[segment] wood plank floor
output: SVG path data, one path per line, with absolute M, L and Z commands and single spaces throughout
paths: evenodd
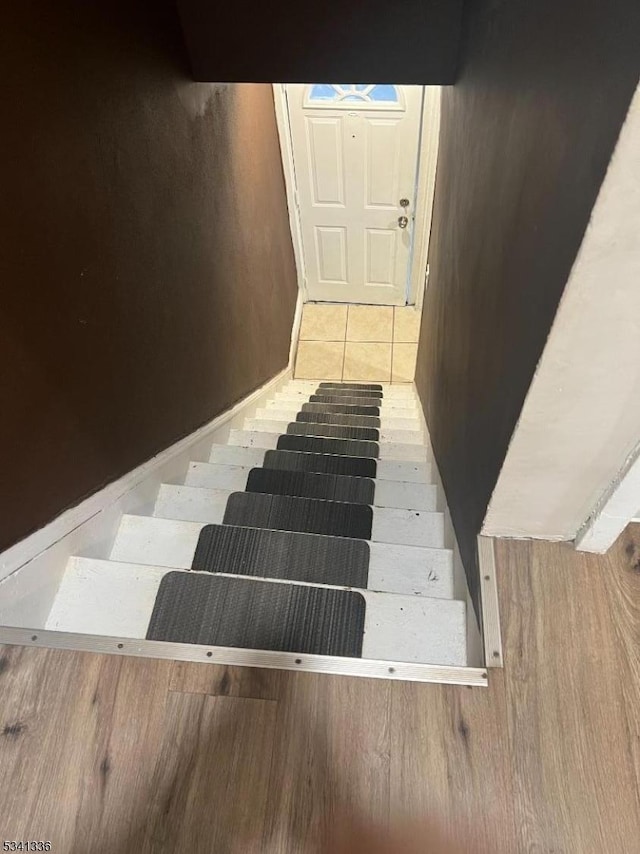
M 54 852 L 113 854 L 124 852 L 212 852 L 222 854 L 307 854 L 311 852 L 419 852 L 446 851 L 554 854 L 637 854 L 640 850 L 640 525 L 630 528 L 605 558 L 576 554 L 569 545 L 504 541 L 496 545 L 506 662 L 506 671 L 493 673 L 489 690 L 250 670 L 11 647 L 0 649 L 0 840 L 52 840 Z M 445 848 L 429 846 L 430 822 L 452 842 Z M 387 832 L 402 834 L 387 844 Z

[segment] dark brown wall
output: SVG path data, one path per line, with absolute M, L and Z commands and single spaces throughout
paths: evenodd
M 605 4 L 574 0 L 531 2 L 527 0 L 473 0 L 467 5 L 462 66 L 457 86 L 443 90 L 442 119 L 430 259 L 430 282 L 425 300 L 416 382 L 424 405 L 472 591 L 476 594 L 475 542 L 512 433 L 593 206 L 640 70 L 638 47 L 640 35 L 638 0 L 614 0 Z
M 1 450 L 0 549 L 10 545 L 74 503 L 209 420 L 286 366 L 297 288 L 271 89 L 268 85 L 220 86 L 191 82 L 175 8 L 165 0 L 40 3 L 9 4 L 3 13 L 0 58 L 2 88 L 0 270 L 2 285 L 0 328 Z

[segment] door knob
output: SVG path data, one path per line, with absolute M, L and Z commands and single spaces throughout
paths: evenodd
M 403 209 L 405 213 L 398 218 L 398 226 L 402 229 L 406 229 L 408 225 L 409 221 L 408 217 L 406 213 L 410 203 L 408 198 L 402 198 L 398 201 L 400 205 Z

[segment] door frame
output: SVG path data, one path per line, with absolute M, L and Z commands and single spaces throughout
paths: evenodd
M 424 91 L 418 152 L 414 229 L 410 263 L 410 273 L 407 303 L 421 309 L 428 276 L 428 254 L 434 196 L 440 121 L 440 97 L 441 91 L 439 86 L 425 86 Z M 279 137 L 289 216 L 290 227 L 299 288 L 304 302 L 309 302 L 296 178 L 288 101 L 284 83 L 272 83 L 276 120 Z

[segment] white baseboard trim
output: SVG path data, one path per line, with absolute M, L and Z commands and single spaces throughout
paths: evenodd
M 485 668 L 444 666 L 330 656 L 312 655 L 260 650 L 175 643 L 43 630 L 1 627 L 0 632 L 0 643 L 71 650 L 217 664 L 244 666 L 387 679 L 485 687 L 489 684 Z
M 575 539 L 575 550 L 596 553 L 604 553 L 610 548 L 627 525 L 637 517 L 640 506 L 640 448 L 637 447 L 624 463 L 622 469 L 606 491 L 591 515 L 578 532 Z
M 293 377 L 297 353 L 301 328 L 304 302 L 304 296 L 303 292 L 300 288 L 298 291 L 292 329 L 291 342 L 289 356 L 289 368 Z
M 179 482 L 184 479 L 190 461 L 206 461 L 212 442 L 225 443 L 230 429 L 241 428 L 245 418 L 249 417 L 291 378 L 293 369 L 290 365 L 261 387 L 207 424 L 172 445 L 151 459 L 63 513 L 51 522 L 0 555 L 0 625 L 28 625 L 32 628 L 43 627 L 69 558 L 74 555 L 107 558 L 121 518 L 124 513 L 140 513 L 151 512 L 161 482 Z M 292 351 L 298 339 L 292 336 Z

